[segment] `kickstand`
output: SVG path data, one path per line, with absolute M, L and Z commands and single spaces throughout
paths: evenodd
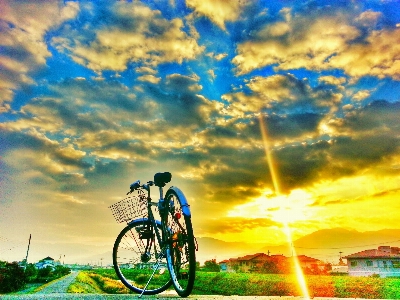
M 160 253 L 159 258 L 158 256 L 157 262 L 154 266 L 154 270 L 148 281 L 143 289 L 141 294 L 137 297 L 140 298 L 141 298 L 144 293 L 145 292 L 147 287 L 152 279 L 156 271 L 158 270 L 161 263 L 162 255 L 162 253 Z

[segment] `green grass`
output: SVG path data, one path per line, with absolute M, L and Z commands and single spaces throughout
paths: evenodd
M 70 293 L 78 293 L 89 294 L 93 293 L 100 294 L 104 293 L 103 291 L 94 279 L 90 277 L 88 273 L 84 272 L 80 271 L 75 280 L 68 288 L 67 292 Z
M 287 275 L 267 274 L 211 272 L 197 272 L 194 288 L 192 295 L 228 295 L 251 296 L 261 295 L 270 296 L 303 296 L 302 290 L 298 285 L 298 279 L 293 275 Z M 362 298 L 371 299 L 400 299 L 400 278 L 385 278 L 363 277 L 338 276 L 320 275 L 306 275 L 305 279 L 308 291 L 310 297 Z M 117 279 L 114 270 L 107 270 L 103 269 L 93 271 L 99 276 L 113 280 Z M 136 272 L 132 272 L 132 276 L 138 276 Z

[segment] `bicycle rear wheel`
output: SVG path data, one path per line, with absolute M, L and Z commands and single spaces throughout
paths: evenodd
M 183 208 L 187 203 L 182 193 L 176 188 L 167 190 L 167 192 L 165 197 L 168 208 L 168 216 L 165 221 L 164 235 L 168 235 L 168 247 L 166 252 L 168 269 L 175 289 L 180 296 L 185 297 L 189 295 L 192 291 L 195 279 L 196 260 L 195 255 L 195 243 L 190 213 L 188 214 L 183 212 Z M 188 210 L 187 206 L 185 209 Z
M 137 293 L 142 293 L 146 295 L 152 295 L 160 293 L 170 287 L 172 283 L 167 267 L 165 255 L 161 249 L 151 223 L 148 219 L 134 220 L 124 228 L 118 236 L 115 242 L 113 250 L 113 264 L 117 275 L 126 287 Z M 157 222 L 157 227 L 161 230 L 161 224 Z

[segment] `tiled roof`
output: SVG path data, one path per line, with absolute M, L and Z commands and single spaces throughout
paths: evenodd
M 345 259 L 352 258 L 400 258 L 400 256 L 399 254 L 395 254 L 385 251 L 381 251 L 377 249 L 369 249 L 371 250 L 366 250 L 349 255 L 344 257 Z
M 42 260 L 42 261 L 49 260 L 53 260 L 54 262 L 54 259 L 48 256 L 49 257 L 47 257 L 43 259 Z
M 263 253 L 256 253 L 258 254 L 248 255 L 247 255 L 243 257 L 240 257 L 236 260 L 243 261 L 247 261 L 252 260 L 256 258 L 261 256 L 262 259 L 263 257 L 267 255 Z
M 298 257 L 297 255 L 297 259 L 302 262 L 317 262 L 320 260 L 313 258 L 303 255 L 299 255 Z

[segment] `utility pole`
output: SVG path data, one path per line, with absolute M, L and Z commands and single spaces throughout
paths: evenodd
M 25 262 L 25 266 L 24 268 L 25 270 L 27 266 L 27 262 L 29 251 L 31 239 L 31 235 L 30 233 L 29 239 L 27 251 Z
M 338 253 L 340 254 L 339 265 L 345 265 L 344 261 L 343 263 L 342 254 L 344 252 L 341 251 Z

